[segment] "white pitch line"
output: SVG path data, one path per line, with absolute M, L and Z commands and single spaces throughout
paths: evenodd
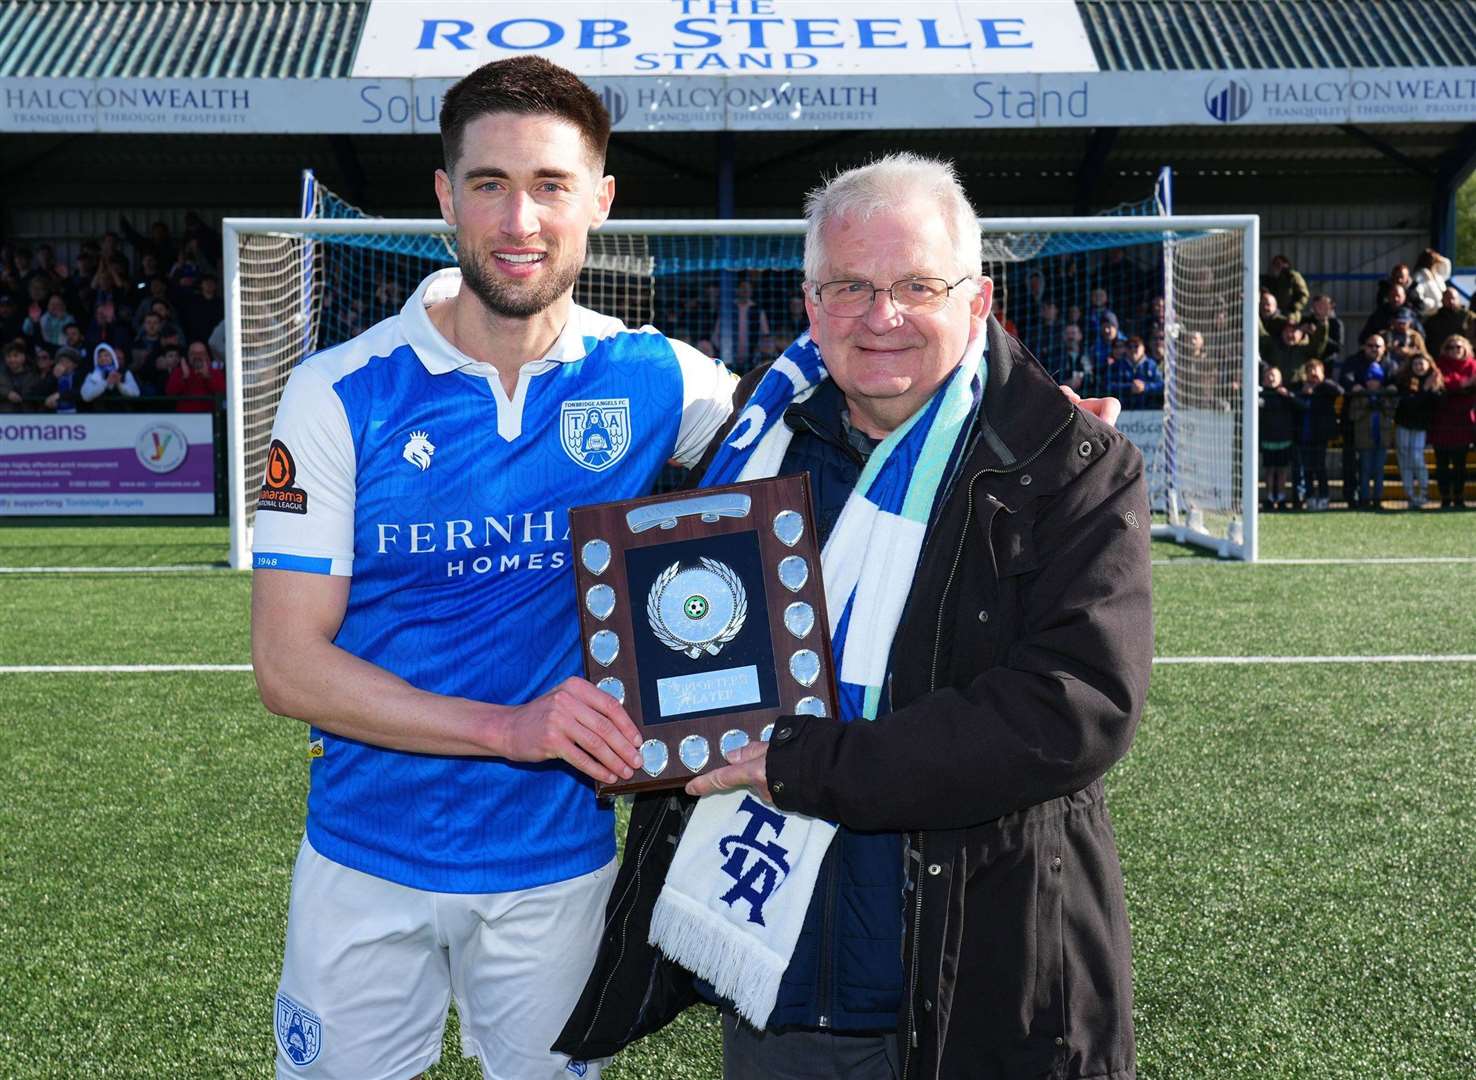
M 1364 656 L 1352 655 L 1296 656 L 1198 656 L 1154 657 L 1154 664 L 1177 665 L 1197 664 L 1202 665 L 1240 665 L 1360 663 L 1365 664 L 1418 663 L 1465 663 L 1476 662 L 1476 654 L 1389 654 Z
M 124 674 L 143 673 L 214 672 L 249 672 L 253 670 L 251 664 L 143 664 L 139 665 L 8 665 L 0 666 L 0 674 L 76 673 L 81 674 L 104 673 L 120 673 Z
M 228 565 L 202 564 L 179 564 L 175 565 L 118 567 L 112 566 L 12 567 L 0 565 L 0 574 L 124 574 L 157 573 L 218 572 L 231 569 Z
M 1232 666 L 1353 663 L 1368 664 L 1415 663 L 1476 663 L 1476 654 L 1387 654 L 1374 655 L 1281 656 L 1277 655 L 1245 656 L 1160 656 L 1153 659 L 1154 665 L 1223 665 Z M 252 672 L 251 664 L 141 664 L 137 665 L 0 665 L 0 674 L 84 674 L 187 673 Z
M 1242 560 L 1214 559 L 1203 557 L 1187 557 L 1151 560 L 1153 566 L 1186 565 L 1229 565 L 1244 566 L 1267 565 L 1293 565 L 1314 566 L 1337 565 L 1409 565 L 1432 564 L 1476 564 L 1476 556 L 1439 556 L 1433 557 L 1378 557 L 1356 558 L 1262 558 L 1251 564 Z

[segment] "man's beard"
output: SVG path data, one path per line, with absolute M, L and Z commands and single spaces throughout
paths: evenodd
M 490 311 L 500 316 L 511 318 L 528 318 L 548 308 L 575 283 L 582 267 L 582 261 L 563 264 L 555 261 L 551 253 L 545 257 L 546 270 L 543 278 L 530 282 L 503 281 L 496 278 L 484 259 L 468 246 L 459 245 L 458 261 L 464 283 Z

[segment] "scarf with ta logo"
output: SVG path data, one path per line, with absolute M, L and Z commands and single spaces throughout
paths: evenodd
M 836 825 L 774 808 L 747 791 L 706 796 L 693 810 L 654 910 L 650 938 L 668 957 L 702 977 L 750 1023 L 762 1030 L 772 1010 Z M 986 334 L 981 326 L 969 341 L 959 365 L 920 410 L 884 439 L 868 460 L 823 550 L 822 566 L 842 720 L 875 720 L 887 678 L 892 642 L 911 586 L 934 504 L 961 455 L 984 392 Z M 822 356 L 806 332 L 767 371 L 704 476 L 703 487 L 777 475 L 793 432 L 781 419 L 790 404 L 806 399 L 828 375 Z

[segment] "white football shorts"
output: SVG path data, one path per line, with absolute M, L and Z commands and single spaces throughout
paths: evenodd
M 517 892 L 485 894 L 436 893 L 409 888 L 343 866 L 319 855 L 304 838 L 294 868 L 283 970 L 274 1007 L 278 1080 L 408 1080 L 439 1061 L 449 1002 L 455 996 L 464 1055 L 479 1058 L 485 1080 L 565 1080 L 600 1077 L 600 1062 L 576 1062 L 548 1050 L 575 1006 L 593 965 L 617 861 L 578 878 Z

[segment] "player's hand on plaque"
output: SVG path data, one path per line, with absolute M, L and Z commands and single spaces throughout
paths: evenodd
M 1062 384 L 1058 387 L 1071 403 L 1096 416 L 1104 422 L 1115 427 L 1116 421 L 1122 410 L 1122 405 L 1119 399 L 1111 396 L 1099 398 L 1083 398 L 1069 386 Z
M 772 804 L 773 800 L 767 781 L 766 762 L 769 743 L 755 740 L 732 753 L 731 763 L 698 776 L 689 782 L 685 788 L 687 794 L 698 797 L 743 788 L 749 788 L 765 802 Z
M 563 760 L 602 784 L 630 778 L 641 762 L 637 729 L 625 710 L 614 698 L 582 678 L 570 677 L 542 696 L 510 710 L 505 757 L 519 761 Z

